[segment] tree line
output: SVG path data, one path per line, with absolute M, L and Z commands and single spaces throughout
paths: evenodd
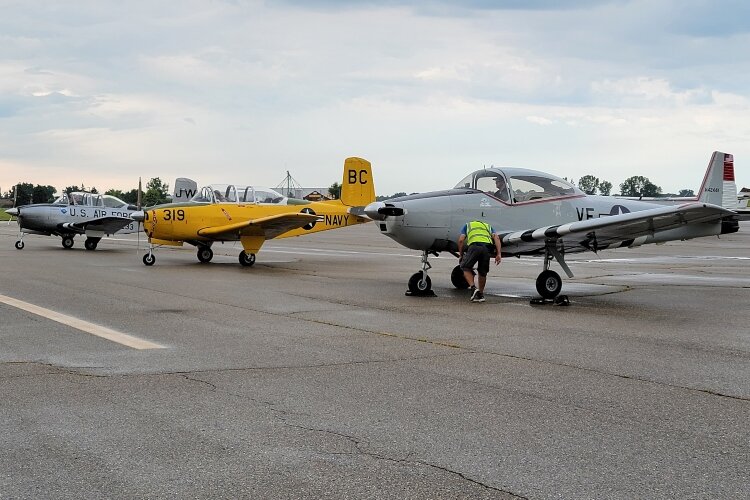
M 694 191 L 691 189 L 681 189 L 678 194 L 671 193 L 667 194 L 663 194 L 661 187 L 654 184 L 646 177 L 642 176 L 632 176 L 620 184 L 620 196 L 634 197 L 638 197 L 642 196 L 646 197 L 675 196 L 685 197 L 694 196 Z M 601 181 L 596 177 L 592 175 L 584 175 L 579 180 L 577 184 L 582 191 L 589 195 L 598 194 L 604 196 L 610 196 L 613 185 L 608 180 Z
M 15 206 L 26 205 L 36 203 L 50 203 L 54 201 L 57 191 L 55 187 L 50 185 L 34 185 L 30 183 L 19 183 L 5 193 L 0 193 L 5 198 L 15 200 Z M 169 184 L 163 182 L 158 176 L 149 180 L 146 184 L 145 191 L 141 190 L 141 202 L 143 206 L 151 206 L 167 202 L 169 195 Z M 138 203 L 138 187 L 128 191 L 113 189 L 106 190 L 103 194 L 114 196 L 133 206 Z M 65 188 L 61 191 L 67 194 L 80 191 L 100 194 L 96 187 L 86 188 L 83 184 L 79 186 L 73 185 Z

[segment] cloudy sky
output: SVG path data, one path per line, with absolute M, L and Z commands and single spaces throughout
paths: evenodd
M 275 186 L 288 171 L 304 186 L 326 186 L 340 179 L 344 157 L 361 156 L 372 161 L 378 193 L 420 192 L 451 187 L 469 172 L 485 165 L 512 165 L 543 170 L 572 179 L 591 173 L 617 186 L 631 175 L 644 175 L 667 191 L 698 187 L 713 149 L 734 153 L 738 186 L 750 186 L 750 1 L 653 0 L 535 0 L 399 1 L 276 0 L 90 1 L 0 0 L 0 189 L 6 191 L 16 182 L 132 189 L 139 178 L 159 177 L 172 185 L 176 176 L 190 176 L 200 183 L 229 182 Z

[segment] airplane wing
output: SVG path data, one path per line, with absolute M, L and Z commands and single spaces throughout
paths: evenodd
M 558 225 L 501 234 L 501 242 L 503 246 L 503 253 L 520 254 L 543 253 L 547 239 L 561 242 L 566 252 L 575 252 L 587 250 L 597 251 L 602 249 L 636 245 L 645 242 L 645 238 L 667 231 L 708 222 L 719 222 L 722 218 L 733 215 L 733 212 L 714 205 L 702 203 L 689 203 L 675 206 L 668 206 Z
M 88 230 L 93 231 L 100 231 L 107 234 L 111 234 L 123 228 L 129 224 L 134 222 L 133 219 L 122 217 L 108 216 L 81 222 L 71 223 L 66 223 L 62 224 L 63 228 L 66 229 L 75 231 L 79 233 L 83 233 Z
M 241 236 L 263 236 L 267 239 L 271 239 L 291 230 L 299 228 L 311 223 L 317 222 L 321 217 L 312 214 L 297 212 L 274 215 L 226 225 L 209 227 L 198 230 L 200 236 L 216 239 L 238 238 Z

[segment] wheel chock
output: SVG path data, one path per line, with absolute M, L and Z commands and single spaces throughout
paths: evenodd
M 552 299 L 546 299 L 539 297 L 531 299 L 530 302 L 531 305 L 548 305 L 550 304 L 558 306 L 570 306 L 570 301 L 568 295 L 560 295 Z
M 560 295 L 554 299 L 554 305 L 559 306 L 568 306 L 570 305 L 570 301 L 568 296 L 566 295 Z

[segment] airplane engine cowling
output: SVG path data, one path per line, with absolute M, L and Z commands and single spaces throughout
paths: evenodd
M 380 202 L 373 202 L 365 207 L 364 212 L 370 219 L 382 221 L 389 217 L 394 217 L 403 216 L 405 212 L 404 208 L 396 207 L 388 203 Z

